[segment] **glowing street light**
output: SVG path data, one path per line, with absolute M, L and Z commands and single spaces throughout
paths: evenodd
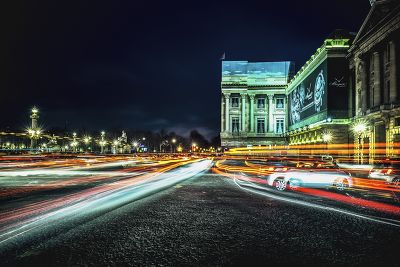
M 358 135 L 357 151 L 358 159 L 358 163 L 362 164 L 363 162 L 363 141 L 362 139 L 363 133 L 364 135 L 367 130 L 367 125 L 364 121 L 360 121 L 356 123 L 355 123 L 353 127 L 353 131 Z
M 322 139 L 323 137 L 323 141 L 326 143 L 332 142 L 331 141 L 333 137 L 331 133 L 324 133 Z
M 354 132 L 359 133 L 357 134 L 362 134 L 366 131 L 367 127 L 365 123 L 363 122 L 357 122 L 359 123 L 355 124 L 353 128 Z
M 100 135 L 101 133 L 101 135 L 99 143 L 101 148 L 101 154 L 105 153 L 104 152 L 104 147 L 107 143 L 105 140 L 105 131 L 101 131 Z
M 89 136 L 85 136 L 87 137 L 83 137 L 85 138 L 83 139 L 85 144 L 87 145 L 87 143 L 88 145 L 91 140 L 91 137 Z

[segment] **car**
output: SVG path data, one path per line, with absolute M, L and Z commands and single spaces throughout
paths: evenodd
M 268 174 L 274 173 L 277 172 L 282 172 L 286 171 L 291 168 L 296 166 L 296 163 L 289 161 L 285 160 L 277 161 L 274 161 L 270 160 L 262 164 L 265 166 L 260 167 L 263 173 Z
M 396 160 L 385 160 L 383 161 L 378 161 L 369 172 L 368 178 L 372 179 L 383 180 L 387 183 L 396 187 L 400 187 L 400 161 Z
M 267 179 L 267 184 L 272 187 L 280 191 L 284 191 L 290 189 L 294 190 L 300 187 L 323 188 L 334 188 L 339 191 L 343 191 L 349 188 L 353 187 L 353 181 L 350 173 L 343 171 L 335 163 L 316 162 L 312 168 L 293 168 L 283 172 L 276 172 L 271 174 Z

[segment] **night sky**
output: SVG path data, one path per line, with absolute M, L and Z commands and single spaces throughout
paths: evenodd
M 296 62 L 296 69 L 300 68 L 322 43 L 326 36 L 337 27 L 357 32 L 370 8 L 369 0 L 301 1 L 286 0 L 272 1 L 259 0 L 187 1 L 43 1 L 10 1 L 9 7 L 3 7 L 2 35 L 0 45 L 0 65 L 1 111 L 0 128 L 23 129 L 29 122 L 28 115 L 30 107 L 37 105 L 41 112 L 41 124 L 47 128 L 67 126 L 68 131 L 82 128 L 96 130 L 116 128 L 158 130 L 162 128 L 184 134 L 195 128 L 209 137 L 219 132 L 221 56 L 225 51 L 227 60 L 269 61 L 292 60 Z

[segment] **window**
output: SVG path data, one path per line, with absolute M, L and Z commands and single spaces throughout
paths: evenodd
M 276 101 L 276 108 L 284 108 L 284 99 L 282 98 L 277 98 Z
M 239 106 L 239 98 L 237 97 L 232 97 L 231 100 L 231 107 L 234 108 L 238 108 Z
M 266 108 L 265 107 L 265 98 L 258 98 L 257 101 L 257 108 L 262 109 Z
M 395 118 L 395 125 L 393 126 L 397 127 L 400 126 L 400 117 L 396 117 L 398 118 Z
M 238 133 L 239 131 L 239 118 L 237 117 L 232 117 L 232 132 L 234 133 Z
M 275 133 L 280 134 L 284 132 L 284 119 L 276 119 L 275 128 Z
M 265 133 L 265 119 L 261 118 L 258 118 L 257 121 L 257 133 L 262 134 L 260 133 Z

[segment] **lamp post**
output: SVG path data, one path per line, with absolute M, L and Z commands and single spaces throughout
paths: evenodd
M 106 145 L 105 136 L 105 132 L 103 131 L 101 131 L 101 135 L 99 145 L 100 143 L 101 150 L 101 154 L 105 153 L 104 152 L 104 146 Z
M 90 146 L 91 137 L 89 136 L 85 136 L 83 140 L 86 146 L 88 152 L 90 149 L 89 144 Z
M 356 133 L 357 137 L 357 157 L 358 155 L 357 162 L 359 164 L 363 164 L 363 142 L 362 138 L 367 129 L 367 124 L 366 126 L 365 122 L 359 122 L 354 125 L 353 130 Z
M 325 154 L 328 154 L 328 145 L 332 140 L 333 137 L 331 133 L 329 132 L 325 132 L 322 137 L 323 139 L 323 141 L 326 145 L 325 150 Z
M 147 145 L 145 141 L 146 141 L 146 139 L 144 136 L 142 139 L 143 143 L 143 147 L 144 145 L 142 152 L 148 151 L 148 149 Z
M 192 152 L 195 152 L 197 145 L 196 143 L 192 143 Z
M 174 153 L 175 153 L 175 146 L 176 140 L 174 137 L 171 141 L 171 152 Z
M 113 147 L 114 149 L 113 154 L 117 154 L 118 150 L 117 152 L 118 148 L 119 142 L 118 140 L 114 140 L 113 143 Z

